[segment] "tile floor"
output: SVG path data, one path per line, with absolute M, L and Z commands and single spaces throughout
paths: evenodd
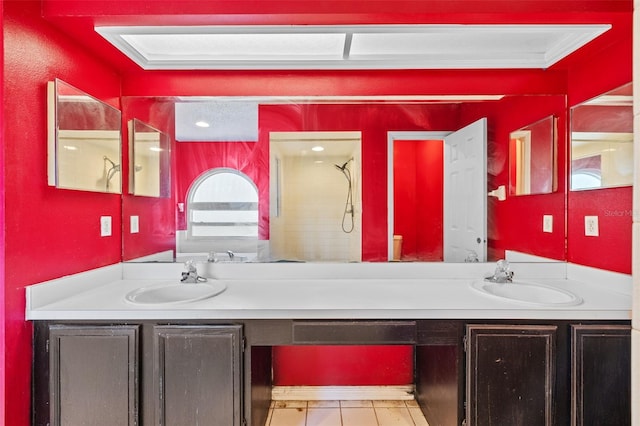
M 411 400 L 407 401 L 273 401 L 265 426 L 429 426 L 416 401 Z

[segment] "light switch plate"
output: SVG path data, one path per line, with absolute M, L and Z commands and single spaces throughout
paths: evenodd
M 139 233 L 139 216 L 135 215 L 131 215 L 133 216 L 130 216 L 130 233 Z
M 552 233 L 553 231 L 553 216 L 551 215 L 543 215 L 543 232 L 548 233 Z
M 585 236 L 599 236 L 598 216 L 585 216 Z
M 104 237 L 107 236 L 111 236 L 112 234 L 112 220 L 111 216 L 101 216 L 100 219 L 100 236 Z

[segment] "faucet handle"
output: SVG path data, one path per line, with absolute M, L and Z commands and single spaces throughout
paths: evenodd
M 514 274 L 510 269 L 509 261 L 501 260 L 497 261 L 495 271 L 493 276 L 489 276 L 485 277 L 486 282 L 487 281 L 499 283 L 508 283 L 512 282 Z
M 506 272 L 510 271 L 510 265 L 508 261 L 504 259 L 500 259 L 502 260 L 498 260 L 496 264 L 496 272 Z
M 193 260 L 194 259 L 190 259 L 186 261 L 185 261 L 184 265 L 186 270 L 189 272 L 196 272 L 197 270 L 197 269 Z
M 510 265 L 508 261 L 504 259 L 497 261 L 495 276 L 499 276 L 500 275 L 504 277 L 504 278 L 507 282 L 511 282 L 514 275 L 514 272 L 510 270 Z
M 194 261 L 191 259 L 185 262 L 185 267 L 187 270 L 187 272 L 182 272 L 181 277 L 182 275 L 181 282 L 186 283 L 191 283 L 206 282 L 207 279 L 198 275 L 197 269 Z

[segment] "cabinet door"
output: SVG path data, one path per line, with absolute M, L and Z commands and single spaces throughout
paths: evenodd
M 49 362 L 50 376 L 49 381 L 51 425 L 130 426 L 138 424 L 138 390 L 137 386 L 138 326 L 71 326 L 51 325 L 49 329 Z
M 572 425 L 631 425 L 631 332 L 629 326 L 603 325 L 572 325 L 572 396 Z
M 154 391 L 156 424 L 170 426 L 198 425 L 203 426 L 241 426 L 241 353 L 242 349 L 241 334 L 241 326 L 154 326 Z
M 552 425 L 552 418 L 555 365 L 555 344 L 556 326 L 500 325 L 467 325 L 467 424 L 471 426 L 492 425 L 527 426 Z

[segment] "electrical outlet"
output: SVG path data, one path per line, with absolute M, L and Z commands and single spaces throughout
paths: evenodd
M 112 234 L 112 220 L 111 216 L 101 216 L 100 219 L 100 236 L 104 237 L 107 236 L 111 236 Z
M 585 235 L 588 236 L 599 236 L 598 216 L 585 216 Z
M 553 216 L 551 215 L 543 215 L 543 232 L 548 233 L 552 233 L 553 231 Z
M 130 216 L 130 233 L 139 233 L 139 216 L 135 215 L 131 215 L 133 216 Z

